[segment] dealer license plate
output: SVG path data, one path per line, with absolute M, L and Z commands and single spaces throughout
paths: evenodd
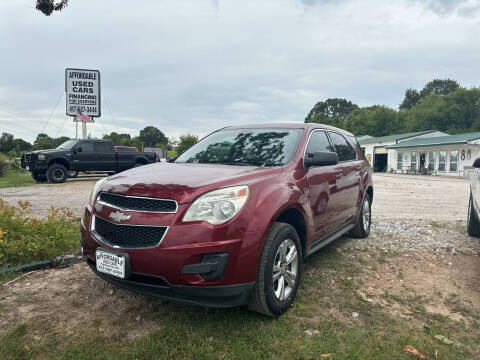
M 26 170 L 29 171 L 29 166 L 26 166 Z
M 100 250 L 96 250 L 96 267 L 97 271 L 111 275 L 117 277 L 124 279 L 125 277 L 125 257 L 120 255 Z

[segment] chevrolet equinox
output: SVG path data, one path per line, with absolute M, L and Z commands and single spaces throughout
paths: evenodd
M 372 170 L 354 136 L 346 131 L 319 124 L 283 124 L 226 127 L 210 134 L 170 162 L 145 165 L 101 180 L 95 184 L 82 218 L 81 242 L 86 261 L 97 275 L 120 287 L 145 295 L 206 306 L 225 307 L 248 305 L 252 310 L 272 316 L 280 315 L 288 309 L 296 295 L 302 274 L 302 263 L 305 258 L 344 234 L 362 238 L 369 236 L 371 221 L 371 206 L 373 198 Z

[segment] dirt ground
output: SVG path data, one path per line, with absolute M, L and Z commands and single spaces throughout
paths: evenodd
M 345 237 L 330 246 L 346 256 L 362 256 L 364 271 L 354 280 L 361 285 L 371 303 L 396 316 L 413 320 L 417 312 L 436 314 L 449 317 L 454 320 L 472 323 L 480 320 L 480 239 L 473 239 L 466 234 L 465 223 L 468 200 L 469 182 L 461 179 L 375 174 L 374 179 L 374 222 L 371 235 L 367 240 Z M 51 331 L 69 334 L 80 324 L 99 324 L 99 330 L 106 335 L 115 334 L 131 339 L 146 334 L 150 329 L 160 326 L 147 318 L 150 310 L 162 306 L 162 302 L 135 295 L 115 287 L 96 277 L 84 263 L 67 268 L 36 271 L 10 283 L 0 285 L 0 330 L 29 321 L 44 321 L 46 327 L 37 336 L 41 337 Z M 51 206 L 69 206 L 75 214 L 80 215 L 94 181 L 90 179 L 78 179 L 62 185 L 39 185 L 22 188 L 0 189 L 0 196 L 12 204 L 20 200 L 33 202 L 35 213 L 41 215 Z M 129 316 L 132 320 L 127 330 L 120 322 L 111 321 L 112 312 L 121 317 Z M 188 305 L 167 305 L 177 307 L 183 307 Z

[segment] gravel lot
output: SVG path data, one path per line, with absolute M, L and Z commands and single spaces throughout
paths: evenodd
M 65 183 L 61 184 L 38 184 L 31 186 L 4 188 L 0 189 L 0 197 L 11 205 L 16 205 L 18 201 L 30 201 L 32 214 L 38 217 L 46 217 L 51 206 L 57 208 L 64 207 L 68 207 L 75 215 L 80 216 L 87 202 L 91 190 L 95 182 L 102 178 L 97 176 L 79 176 L 78 178 L 70 179 Z
M 412 220 L 446 222 L 464 222 L 466 218 L 469 192 L 469 181 L 463 179 L 443 177 L 433 177 L 387 174 L 380 174 L 376 173 L 373 178 L 374 182 L 374 199 L 372 212 L 375 221 L 387 220 Z M 85 176 L 74 179 L 69 179 L 65 184 L 46 184 L 24 187 L 0 189 L 0 197 L 13 205 L 19 200 L 28 201 L 32 204 L 32 213 L 38 216 L 44 216 L 50 207 L 69 207 L 76 215 L 80 216 L 93 185 L 100 177 Z
M 346 247 L 373 247 L 387 251 L 409 251 L 424 250 L 440 253 L 480 254 L 480 241 L 470 238 L 465 230 L 469 191 L 469 180 L 455 178 L 417 176 L 375 173 L 374 178 L 374 191 L 372 235 L 367 242 L 351 239 L 347 242 Z M 0 197 L 13 205 L 20 200 L 31 202 L 33 214 L 40 217 L 46 215 L 50 206 L 70 208 L 76 216 L 80 216 L 88 199 L 92 186 L 100 177 L 85 176 L 69 180 L 63 184 L 47 184 L 24 187 L 0 189 Z

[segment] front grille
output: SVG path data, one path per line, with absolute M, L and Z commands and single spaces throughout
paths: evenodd
M 94 232 L 108 245 L 115 247 L 131 249 L 138 248 L 145 248 L 157 246 L 161 241 L 166 232 L 167 228 L 166 226 L 140 226 L 120 224 L 115 224 L 111 222 L 95 216 L 94 219 Z
M 123 210 L 135 211 L 150 212 L 173 213 L 177 212 L 177 204 L 175 200 L 167 199 L 160 199 L 143 197 L 127 196 L 105 192 L 101 192 L 98 197 L 98 200 L 102 203 L 109 206 Z

